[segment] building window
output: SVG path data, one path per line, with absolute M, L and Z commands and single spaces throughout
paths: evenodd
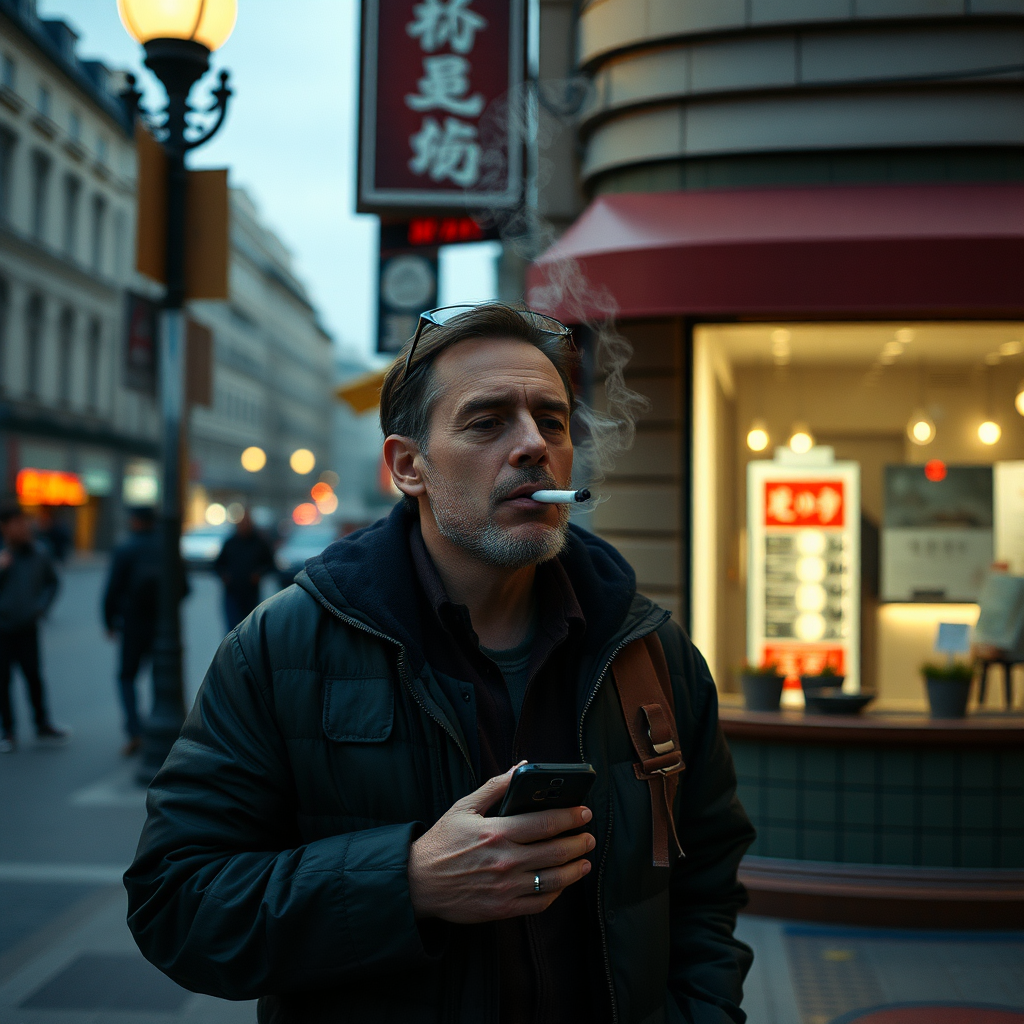
M 91 240 L 90 263 L 91 269 L 97 274 L 101 273 L 103 260 L 103 247 L 107 206 L 106 198 L 97 194 L 92 198 L 91 221 Z
M 29 397 L 38 397 L 43 338 L 44 304 L 42 296 L 36 293 L 29 297 L 26 314 L 26 392 Z
M 0 59 L 0 85 L 11 90 L 16 90 L 17 66 L 10 54 L 4 53 Z
M 72 111 L 69 117 L 69 137 L 75 142 L 79 142 L 81 135 L 81 120 L 78 112 Z
M 101 324 L 98 318 L 94 317 L 90 320 L 87 345 L 88 357 L 86 371 L 86 406 L 89 412 L 95 412 L 99 410 L 100 398 L 99 393 L 100 365 L 102 354 L 102 347 Z
M 39 113 L 45 117 L 49 117 L 51 112 L 51 95 L 50 91 L 44 84 L 40 84 L 38 89 L 37 98 L 37 108 Z
M 31 229 L 33 237 L 38 241 L 42 242 L 45 238 L 46 228 L 49 182 L 51 167 L 51 159 L 44 153 L 37 150 L 32 153 L 32 190 Z
M 100 165 L 105 166 L 107 165 L 108 155 L 108 140 L 102 136 L 97 139 L 97 161 Z
M 79 179 L 72 175 L 65 176 L 64 201 L 63 245 L 65 254 L 72 259 L 76 258 L 78 245 L 79 202 L 81 191 L 81 183 Z
M 13 159 L 13 155 L 17 137 L 6 128 L 0 127 L 0 221 L 7 222 L 9 218 Z
M 112 273 L 115 278 L 120 279 L 124 276 L 126 224 L 125 213 L 119 209 L 114 212 L 112 235 L 113 262 Z
M 7 283 L 4 279 L 0 278 L 0 394 L 6 390 L 7 372 L 7 343 L 9 300 L 9 291 Z
M 75 317 L 72 308 L 66 308 L 62 311 L 59 323 L 58 350 L 58 404 L 65 407 L 70 406 L 71 398 L 71 384 L 73 375 L 74 337 Z

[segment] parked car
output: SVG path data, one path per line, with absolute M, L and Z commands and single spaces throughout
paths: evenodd
M 327 522 L 322 522 L 314 525 L 296 526 L 277 550 L 275 554 L 275 561 L 281 586 L 285 587 L 291 584 L 295 575 L 302 569 L 306 560 L 318 554 L 326 547 L 337 539 L 338 532 L 335 526 Z
M 215 526 L 206 524 L 190 528 L 183 532 L 180 543 L 181 555 L 187 566 L 194 569 L 210 569 L 218 556 L 225 541 L 235 528 L 229 523 Z

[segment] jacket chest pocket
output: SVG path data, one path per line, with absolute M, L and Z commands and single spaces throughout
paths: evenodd
M 428 791 L 421 791 L 431 775 L 428 753 L 411 742 L 404 712 L 397 709 L 394 681 L 387 677 L 354 677 L 326 676 L 323 683 L 323 727 L 328 770 L 343 831 L 358 830 L 388 824 L 429 819 L 432 803 Z
M 387 741 L 392 734 L 394 718 L 394 691 L 391 681 L 385 677 L 326 677 L 324 681 L 323 728 L 328 739 L 338 743 L 378 744 Z

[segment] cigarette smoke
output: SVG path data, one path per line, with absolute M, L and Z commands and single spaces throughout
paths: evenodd
M 573 487 L 598 485 L 613 468 L 618 457 L 633 446 L 638 415 L 651 407 L 648 399 L 627 386 L 623 373 L 633 354 L 632 344 L 616 329 L 616 304 L 608 289 L 591 286 L 577 260 L 564 256 L 545 265 L 547 282 L 530 290 L 525 305 L 539 312 L 556 312 L 581 329 L 574 330 L 589 377 L 604 391 L 603 409 L 596 408 L 591 395 L 581 395 L 574 419 L 573 437 L 576 451 Z M 490 107 L 480 122 L 480 138 L 483 154 L 481 178 L 476 187 L 499 192 L 506 179 L 505 132 L 528 141 L 531 126 L 529 85 L 524 85 Z M 560 136 L 573 125 L 590 98 L 593 85 L 584 77 L 540 82 L 536 128 L 540 156 L 538 172 L 539 192 L 550 181 L 555 161 L 545 155 Z M 556 242 L 556 227 L 540 213 L 525 203 L 513 210 L 472 210 L 480 223 L 497 226 L 503 245 L 528 264 Z

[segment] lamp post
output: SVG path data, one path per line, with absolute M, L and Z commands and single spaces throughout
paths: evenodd
M 226 72 L 221 73 L 214 105 L 205 112 L 214 118 L 204 130 L 194 131 L 188 123 L 190 89 L 208 70 L 210 53 L 227 41 L 236 19 L 236 0 L 118 0 L 118 12 L 128 33 L 145 47 L 145 65 L 157 75 L 167 91 L 168 101 L 162 120 L 154 125 L 167 159 L 165 280 L 166 288 L 160 331 L 161 479 L 161 582 L 153 657 L 153 707 L 146 726 L 137 780 L 147 785 L 161 766 L 180 731 L 185 715 L 180 618 L 180 603 L 184 590 L 184 572 L 180 558 L 181 511 L 181 434 L 184 409 L 184 350 L 186 153 L 208 141 L 222 125 L 231 93 Z

